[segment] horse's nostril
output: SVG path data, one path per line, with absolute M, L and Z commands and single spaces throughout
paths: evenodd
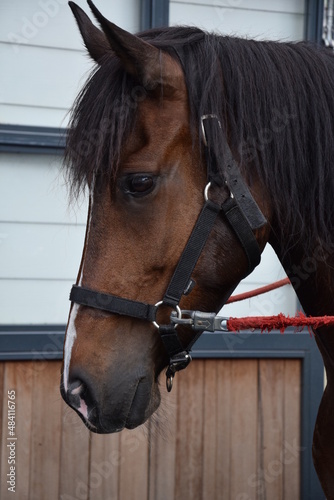
M 68 384 L 68 387 L 67 392 L 65 397 L 68 404 L 73 407 L 77 409 L 82 405 L 82 402 L 84 395 L 86 391 L 86 386 L 84 382 L 83 381 L 79 379 L 75 379 Z
M 80 378 L 73 378 L 69 380 L 66 394 L 64 392 L 64 398 L 67 404 L 76 410 L 84 419 L 86 422 L 89 419 L 96 417 L 93 404 L 92 395 L 88 385 Z
M 71 395 L 82 395 L 85 390 L 85 384 L 80 380 L 75 380 L 69 384 L 68 389 L 68 393 Z

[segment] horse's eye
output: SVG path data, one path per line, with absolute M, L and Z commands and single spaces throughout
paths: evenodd
M 144 196 L 150 193 L 154 188 L 155 184 L 155 180 L 154 176 L 147 174 L 134 174 L 127 177 L 123 182 L 123 188 L 126 193 L 137 197 Z

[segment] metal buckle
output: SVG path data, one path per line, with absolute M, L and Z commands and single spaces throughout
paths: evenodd
M 183 351 L 175 355 L 170 359 L 169 365 L 166 371 L 166 386 L 168 393 L 172 390 L 174 375 L 175 377 L 175 373 L 186 368 L 192 360 L 191 355 L 187 351 Z
M 200 121 L 201 119 L 201 126 L 202 138 L 205 146 L 208 147 L 208 144 L 205 132 L 204 124 L 204 120 L 209 119 L 217 119 L 219 126 L 221 129 L 221 124 L 216 114 L 205 114 L 207 115 L 202 115 Z

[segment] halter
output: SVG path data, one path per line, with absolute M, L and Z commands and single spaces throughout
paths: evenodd
M 248 260 L 247 275 L 259 264 L 261 257 L 261 252 L 255 237 L 253 231 L 263 226 L 267 222 L 244 181 L 221 129 L 221 125 L 216 115 L 208 114 L 201 117 L 202 138 L 206 149 L 208 172 L 208 182 L 204 191 L 204 198 L 205 202 L 194 227 L 173 274 L 163 298 L 154 305 L 131 300 L 110 294 L 103 293 L 73 284 L 70 295 L 70 300 L 78 304 L 107 311 L 113 314 L 123 315 L 152 322 L 158 330 L 169 357 L 169 363 L 166 373 L 167 391 L 171 391 L 175 373 L 185 368 L 191 360 L 190 350 L 202 331 L 208 329 L 208 314 L 212 318 L 214 313 L 197 313 L 198 320 L 194 323 L 194 311 L 182 311 L 179 306 L 182 296 L 190 293 L 194 285 L 191 275 L 214 225 L 219 213 L 223 213 L 243 248 Z M 185 347 L 181 343 L 177 334 L 176 328 L 178 324 L 190 324 L 198 332 L 194 339 Z M 229 198 L 220 205 L 209 200 L 210 188 L 215 185 L 226 185 L 230 193 Z M 224 179 L 218 168 L 218 158 L 212 147 L 215 137 L 221 137 L 222 152 L 224 150 Z M 171 307 L 170 324 L 158 324 L 157 317 L 158 310 L 162 305 Z M 215 328 L 219 324 L 212 319 Z M 182 316 L 187 316 L 190 320 Z

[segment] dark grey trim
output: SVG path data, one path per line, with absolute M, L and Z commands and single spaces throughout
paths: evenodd
M 322 39 L 322 30 L 324 6 L 324 0 L 306 0 L 305 5 L 305 39 L 311 41 L 318 43 L 321 43 Z
M 169 0 L 141 0 L 141 31 L 143 31 L 152 28 L 160 27 L 164 27 L 168 26 L 169 22 Z
M 0 124 L 0 152 L 46 154 L 62 154 L 64 150 L 67 130 L 63 129 L 47 127 L 39 127 L 15 125 L 6 125 Z
M 63 353 L 63 346 L 65 329 L 65 325 L 54 325 L 38 326 L 24 325 L 20 326 L 10 325 L 0 325 L 0 361 L 13 360 L 51 360 L 62 359 Z

